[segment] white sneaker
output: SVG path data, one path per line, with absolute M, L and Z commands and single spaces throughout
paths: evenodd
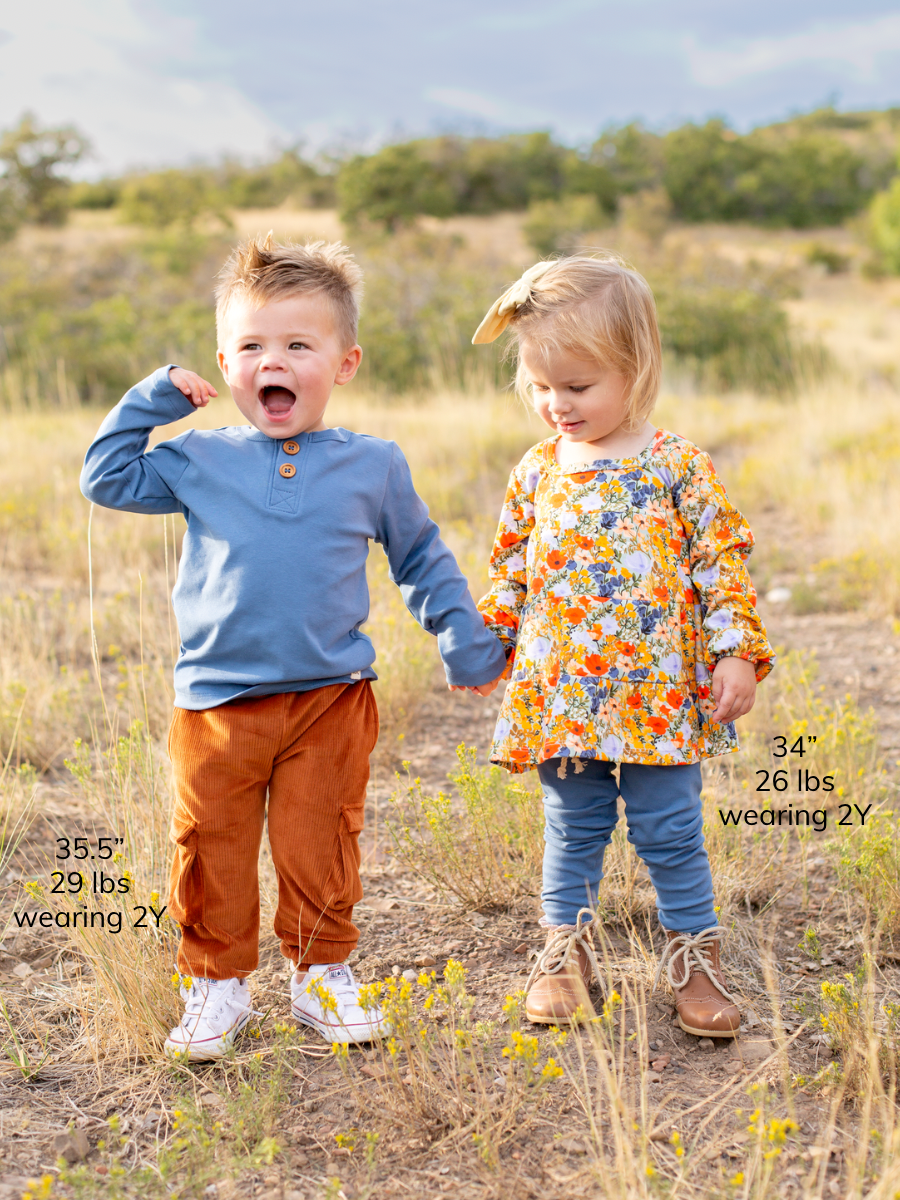
M 190 1062 L 210 1061 L 224 1057 L 233 1046 L 236 1036 L 255 1013 L 249 1005 L 249 988 L 246 980 L 234 978 L 223 980 L 197 978 L 192 980 L 190 989 L 182 985 L 180 991 L 185 1003 L 185 1013 L 180 1024 L 171 1031 L 164 1045 L 166 1056 L 179 1057 Z
M 379 1007 L 364 1009 L 359 1005 L 359 987 L 348 964 L 313 965 L 306 973 L 295 972 L 291 979 L 291 1011 L 296 1020 L 314 1028 L 323 1038 L 332 1043 L 362 1043 L 382 1038 L 388 1034 L 388 1024 Z

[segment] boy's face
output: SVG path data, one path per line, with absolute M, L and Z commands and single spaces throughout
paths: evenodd
M 258 429 L 273 439 L 284 439 L 325 428 L 323 416 L 334 385 L 347 383 L 356 373 L 363 353 L 358 345 L 346 349 L 329 302 L 322 294 L 296 294 L 255 308 L 249 301 L 235 301 L 225 314 L 218 355 L 219 366 L 240 412 Z

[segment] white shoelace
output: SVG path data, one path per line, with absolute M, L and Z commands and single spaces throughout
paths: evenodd
M 668 982 L 674 992 L 686 984 L 695 970 L 703 972 L 721 995 L 730 1002 L 735 1003 L 735 999 L 726 989 L 713 972 L 711 958 L 707 955 L 714 943 L 723 937 L 724 931 L 720 925 L 706 929 L 695 935 L 680 935 L 672 940 L 668 940 L 656 970 L 653 983 L 654 988 L 658 985 L 664 971 Z M 676 969 L 679 965 L 683 973 L 680 983 L 676 981 Z
M 539 954 L 525 987 L 526 994 L 536 979 L 542 974 L 553 975 L 561 972 L 576 954 L 576 945 L 585 951 L 598 984 L 603 984 L 600 968 L 591 939 L 591 928 L 594 914 L 588 908 L 583 908 L 577 914 L 575 926 L 561 926 L 551 931 L 544 949 Z M 583 922 L 582 915 L 587 915 L 587 920 Z
M 259 1016 L 264 1015 L 243 1003 L 225 989 L 213 988 L 209 986 L 220 981 L 195 978 L 185 1003 L 184 1019 L 191 1017 L 211 1019 L 221 1015 L 226 1007 L 238 1012 Z M 198 985 L 207 984 L 205 990 Z
M 351 969 L 348 964 L 342 964 L 338 967 L 333 967 L 317 976 L 309 976 L 307 982 L 310 983 L 315 979 L 330 990 L 339 1004 L 359 1005 L 359 991 Z

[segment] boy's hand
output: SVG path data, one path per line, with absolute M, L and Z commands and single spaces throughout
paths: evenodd
M 470 687 L 455 685 L 448 685 L 450 691 L 470 691 L 483 697 L 490 695 L 497 687 L 503 676 L 502 674 L 493 681 L 486 684 Z
M 754 705 L 756 690 L 755 663 L 736 657 L 726 657 L 719 660 L 712 674 L 712 694 L 717 706 L 711 719 L 721 724 L 728 723 L 748 713 Z
M 207 405 L 211 397 L 217 397 L 218 393 L 210 383 L 195 373 L 175 366 L 169 372 L 169 378 L 172 384 L 182 392 L 191 402 L 196 409 Z

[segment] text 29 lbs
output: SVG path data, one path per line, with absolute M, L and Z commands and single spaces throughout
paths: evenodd
M 805 769 L 797 769 L 797 790 L 801 792 L 816 792 L 821 789 L 824 793 L 834 791 L 834 775 L 826 775 L 820 779 L 817 775 Z M 773 772 L 766 770 L 758 770 L 755 775 L 764 777 L 756 789 L 757 793 L 773 790 L 784 793 L 790 785 L 790 779 L 788 769 L 780 769 Z

